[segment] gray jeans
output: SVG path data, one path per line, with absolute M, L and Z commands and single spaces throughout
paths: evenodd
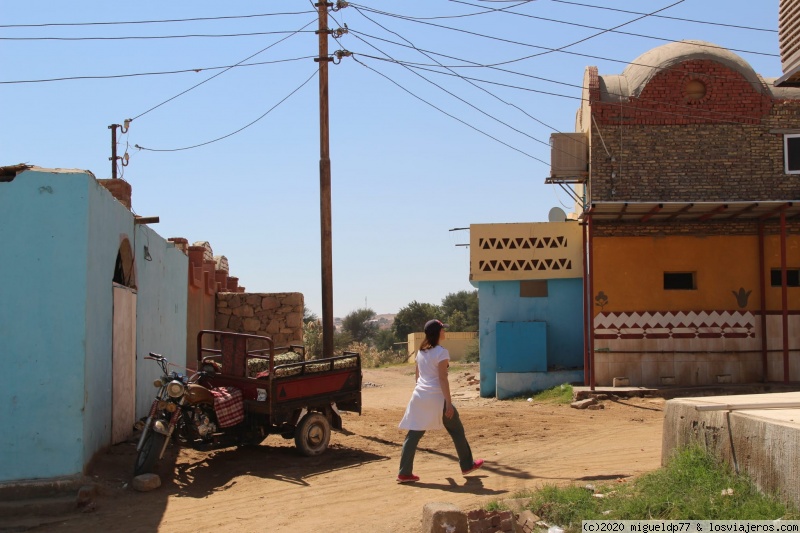
M 443 415 L 443 423 L 445 428 L 451 436 L 457 452 L 460 466 L 462 471 L 471 468 L 474 462 L 472 453 L 466 438 L 464 428 L 455 406 L 453 406 L 454 413 L 452 418 L 449 419 Z M 415 455 L 418 444 L 425 432 L 424 430 L 409 430 L 405 438 L 402 448 L 400 463 L 399 475 L 412 475 Z

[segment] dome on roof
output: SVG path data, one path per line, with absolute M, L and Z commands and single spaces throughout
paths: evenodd
M 630 96 L 638 97 L 647 84 L 657 73 L 687 60 L 708 60 L 720 63 L 733 70 L 738 72 L 759 92 L 763 91 L 763 86 L 757 74 L 749 64 L 743 59 L 729 50 L 709 42 L 696 40 L 683 40 L 654 48 L 639 56 L 626 67 L 622 74 L 627 80 L 627 86 Z

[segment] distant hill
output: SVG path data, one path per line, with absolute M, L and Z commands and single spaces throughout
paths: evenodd
M 375 317 L 374 321 L 378 323 L 380 329 L 389 329 L 392 327 L 396 314 L 379 314 Z M 341 326 L 342 322 L 342 318 L 338 317 L 334 317 L 334 327 L 338 330 Z
M 390 329 L 394 321 L 395 314 L 378 314 L 375 318 L 378 324 L 380 329 Z

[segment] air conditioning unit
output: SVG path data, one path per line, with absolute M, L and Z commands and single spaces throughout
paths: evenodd
M 551 177 L 564 178 L 585 176 L 588 171 L 588 139 L 586 134 L 582 133 L 553 133 L 550 138 L 551 152 Z

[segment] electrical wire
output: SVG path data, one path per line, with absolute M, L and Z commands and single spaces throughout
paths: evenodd
M 448 91 L 439 85 L 426 78 L 423 75 L 422 78 L 448 93 L 461 101 L 474 108 L 480 112 L 485 114 L 491 118 L 512 129 L 517 132 L 527 136 L 532 139 L 543 144 L 549 145 L 549 143 L 546 143 L 521 131 L 490 115 L 477 108 L 459 97 Z M 440 67 L 445 68 L 442 64 L 434 59 L 423 52 L 407 39 L 403 37 L 396 32 L 392 31 L 378 23 L 366 15 L 360 10 L 358 6 L 354 6 L 357 12 L 378 26 L 387 31 L 396 35 L 408 43 L 409 43 L 410 47 L 421 53 L 422 53 L 428 57 L 432 60 L 437 62 Z M 397 63 L 393 58 L 381 50 L 365 40 L 360 38 L 357 34 L 356 37 L 385 55 L 390 58 L 390 60 Z M 451 70 L 451 75 L 469 81 L 469 79 L 460 75 L 456 73 Z M 441 74 L 445 74 L 444 72 L 428 69 L 422 69 Z M 733 122 L 737 123 L 742 124 L 741 122 L 718 120 L 716 121 L 721 122 Z M 663 113 L 674 115 L 680 115 L 680 113 L 668 112 Z M 558 130 L 549 125 L 542 123 L 544 125 L 558 132 Z M 525 114 L 541 123 L 541 121 L 530 116 L 529 114 L 525 113 Z M 691 115 L 690 116 L 697 119 L 697 114 Z M 633 107 L 639 109 L 639 106 L 625 106 L 628 107 Z M 501 101 L 508 104 L 508 102 L 498 98 Z M 504 84 L 498 84 L 501 85 L 508 86 L 510 85 Z M 556 95 L 559 96 L 566 97 L 566 95 Z M 582 101 L 584 98 L 576 98 Z M 481 80 L 479 81 L 486 82 L 486 80 Z M 376 59 L 384 59 L 382 58 L 373 58 Z M 554 95 L 556 93 L 549 93 Z M 364 55 L 363 53 L 358 55 Z M 520 89 L 528 90 L 524 88 Z M 715 113 L 712 110 L 711 113 Z M 703 118 L 709 118 L 708 116 Z M 540 91 L 534 91 L 537 92 L 542 92 Z M 395 44 L 400 44 L 399 42 Z M 401 88 L 406 89 L 401 86 Z M 513 106 L 516 107 L 519 109 L 517 106 Z M 493 93 L 489 93 L 490 95 Z M 577 86 L 582 87 L 583 86 Z
M 604 30 L 600 33 L 608 32 L 666 42 L 676 42 L 674 39 L 670 39 L 654 36 L 621 31 L 614 29 L 605 30 L 599 27 L 582 24 L 521 13 L 510 11 L 507 8 L 495 10 L 496 11 L 538 20 L 597 30 Z M 741 53 L 774 57 L 780 57 L 780 55 L 771 53 L 751 51 L 712 45 L 703 45 L 710 48 L 725 49 Z M 475 5 L 461 0 L 451 0 L 451 1 L 475 7 Z M 651 15 L 652 14 L 643 14 L 643 16 L 630 22 L 636 21 Z
M 507 147 L 541 163 L 549 167 L 551 164 L 509 144 L 493 136 L 440 108 L 419 96 L 384 74 L 367 65 L 354 56 L 352 56 L 354 61 L 375 73 L 386 79 L 410 95 L 449 117 Z
M 472 62 L 468 60 L 417 48 L 413 46 L 367 34 L 349 28 L 349 32 L 357 36 L 362 35 L 378 40 L 403 47 L 411 48 L 435 55 L 472 64 L 470 65 L 456 65 L 450 66 L 442 65 L 436 60 L 437 65 L 418 63 L 404 61 L 400 62 L 409 67 L 444 74 L 435 68 L 439 66 L 447 70 L 471 66 L 485 67 L 502 72 L 546 82 L 575 88 L 584 89 L 583 85 L 550 79 L 521 72 Z M 735 118 L 750 118 L 740 114 L 710 110 L 703 110 L 704 113 L 708 113 Z M 548 95 L 569 98 L 573 97 L 556 93 L 532 89 L 522 88 L 521 89 Z M 692 106 L 676 104 L 669 104 L 675 107 L 682 108 L 696 112 L 697 108 Z M 649 65 L 637 64 L 661 71 L 679 70 L 680 69 L 664 68 Z M 638 97 L 638 101 L 663 103 L 663 100 Z M 489 84 L 497 84 L 494 82 L 467 77 L 463 78 Z M 719 77 L 713 76 L 718 79 L 741 81 L 741 78 Z M 383 61 L 388 61 L 384 58 L 377 57 L 366 54 L 359 54 L 364 56 Z M 629 96 L 608 91 L 610 96 L 627 97 Z M 686 114 L 685 117 L 694 118 L 695 114 Z M 514 88 L 513 85 L 499 84 Z M 700 75 L 702 73 L 694 73 Z
M 408 17 L 409 19 L 418 20 L 427 20 L 448 19 L 463 18 L 475 16 L 490 13 L 496 11 L 501 11 L 514 8 L 529 3 L 529 0 L 524 1 L 506 0 L 507 1 L 516 1 L 515 5 L 505 7 L 498 9 L 491 8 L 483 11 L 458 15 L 449 15 L 426 17 Z M 483 8 L 481 6 L 477 6 Z
M 317 75 L 318 71 L 315 69 L 312 75 L 291 92 L 272 107 L 260 116 L 246 125 L 230 133 L 212 140 L 186 147 L 171 149 L 158 149 L 148 148 L 135 143 L 134 147 L 140 150 L 159 152 L 170 152 L 183 151 L 208 145 L 230 137 L 248 128 L 261 120 L 271 112 L 292 96 L 308 83 L 312 79 Z
M 467 80 L 530 92 L 569 99 L 577 100 L 583 102 L 591 102 L 590 100 L 577 96 L 573 96 L 539 90 L 503 83 L 452 74 L 438 70 L 417 66 L 411 66 L 409 67 L 448 76 L 457 76 Z M 710 110 L 698 110 L 697 114 L 689 114 L 673 112 L 649 108 L 630 104 L 618 103 L 614 103 L 615 106 L 639 110 L 644 110 L 654 113 L 670 115 L 685 118 L 701 118 L 725 124 L 738 125 L 750 125 L 751 122 L 738 121 L 734 120 L 719 119 L 700 115 L 699 111 L 704 113 L 730 115 L 730 114 L 722 112 L 717 112 Z M 384 58 L 353 52 L 354 55 L 382 61 L 393 62 Z M 688 107 L 675 104 L 669 104 L 674 107 Z M 649 100 L 658 103 L 664 103 L 663 101 L 655 100 Z M 742 115 L 732 115 L 744 118 L 749 118 Z
M 454 116 L 415 94 L 387 76 L 370 67 L 362 62 L 355 60 L 360 64 L 385 78 L 409 94 L 444 114 L 458 121 L 476 131 L 506 146 L 548 166 L 551 165 L 549 163 L 510 145 Z M 408 68 L 408 70 L 450 95 L 488 117 L 525 136 L 537 142 L 550 146 L 549 144 L 534 137 L 496 118 L 437 84 Z M 370 43 L 357 36 L 355 37 L 391 59 L 390 56 Z M 362 13 L 356 8 L 357 12 L 374 23 L 381 26 Z M 335 18 L 330 17 L 338 24 Z M 391 31 L 382 26 L 387 31 Z
M 593 35 L 581 40 L 559 48 L 553 48 L 516 41 L 509 39 L 502 38 L 444 25 L 420 20 L 410 19 L 404 16 L 376 10 L 356 4 L 349 4 L 353 7 L 358 7 L 367 11 L 417 23 L 489 39 L 510 44 L 518 45 L 537 49 L 544 50 L 548 53 L 553 52 L 558 52 L 580 56 L 591 57 L 597 57 L 589 55 L 565 50 L 566 48 L 595 37 L 605 32 L 603 32 Z M 532 58 L 544 54 L 540 53 L 523 57 L 515 60 L 497 64 L 506 64 Z M 704 45 L 698 44 L 698 46 L 705 46 L 711 48 L 726 48 L 713 45 Z M 761 52 L 746 52 L 761 55 L 771 55 Z M 622 26 L 623 24 L 606 30 L 606 32 L 613 30 Z M 673 4 L 662 9 L 666 9 L 676 4 Z M 635 20 L 624 23 L 628 24 L 635 21 Z
M 299 31 L 272 31 L 270 32 L 258 32 L 227 34 L 199 34 L 177 35 L 155 36 L 124 36 L 102 37 L 0 37 L 1 41 L 102 41 L 125 40 L 157 40 L 170 39 L 193 38 L 215 38 L 244 37 L 283 34 L 295 34 Z M 311 30 L 306 31 L 311 33 Z
M 502 99 L 484 88 L 461 76 L 451 69 L 448 69 L 451 73 L 477 88 L 483 91 L 497 100 L 505 104 L 515 108 L 533 120 L 546 127 L 558 132 L 558 130 L 552 126 L 531 115 L 518 106 Z M 362 16 L 385 30 L 397 36 L 407 42 L 412 48 L 421 53 L 430 59 L 437 62 L 441 67 L 446 68 L 432 57 L 419 49 L 413 43 L 396 32 L 389 29 L 373 20 L 356 7 L 354 9 Z M 527 136 L 533 140 L 542 144 L 549 146 L 549 143 L 528 135 L 497 119 L 487 114 L 491 118 L 498 121 L 517 132 Z M 464 102 L 470 105 L 468 102 Z
M 628 65 L 641 66 L 661 71 L 680 70 L 676 68 L 645 64 L 633 61 L 617 59 L 565 50 L 559 50 L 560 53 L 593 59 Z M 469 63 L 471 65 L 449 65 L 453 68 L 491 68 L 503 71 L 504 69 L 496 68 L 501 65 L 505 65 L 522 61 L 535 56 L 536 55 L 529 55 L 513 59 L 500 62 L 485 64 L 481 64 L 433 52 L 427 51 L 438 55 Z M 526 47 L 556 51 L 556 49 L 500 38 L 492 36 L 444 26 L 439 27 L 469 34 L 493 40 L 497 40 Z M 722 76 L 698 72 L 697 75 L 710 79 L 725 80 L 741 80 L 738 77 Z M 362 33 L 376 39 L 385 41 L 400 46 L 407 46 L 400 43 Z M 350 29 L 350 33 L 360 33 L 360 32 Z M 539 78 L 545 80 L 547 78 Z M 703 46 L 695 43 L 698 46 Z
M 253 18 L 286 15 L 294 15 L 316 13 L 316 11 L 303 11 L 297 12 L 272 13 L 231 16 L 207 17 L 201 17 L 182 19 L 150 20 L 138 21 L 93 22 L 71 23 L 50 23 L 28 24 L 12 24 L 0 25 L 0 28 L 18 28 L 41 27 L 59 27 L 82 26 L 109 25 L 148 24 L 187 22 L 206 21 Z
M 777 30 L 730 24 L 690 19 L 656 14 L 657 15 L 651 15 L 656 18 L 660 18 L 680 21 L 701 24 L 732 28 L 766 32 L 778 33 Z M 586 4 L 565 0 L 550 0 L 553 2 L 605 10 L 630 14 L 644 14 L 644 13 L 602 6 Z
M 183 95 L 205 83 L 227 72 L 233 68 L 258 55 L 295 35 L 303 30 L 316 21 L 312 20 L 293 33 L 282 38 L 268 46 L 249 56 L 230 67 L 225 69 L 201 82 L 198 83 L 187 89 L 147 110 L 132 118 L 131 122 L 145 115 L 171 101 Z
M 20 84 L 80 80 L 97 80 L 147 76 L 179 74 L 188 73 L 197 73 L 205 71 L 256 66 L 303 60 L 319 57 L 316 55 L 287 59 L 240 64 L 225 66 L 205 67 L 168 71 L 163 71 L 136 73 L 113 75 L 83 76 L 75 76 L 56 78 L 29 80 L 22 80 L 0 81 L 0 84 Z

